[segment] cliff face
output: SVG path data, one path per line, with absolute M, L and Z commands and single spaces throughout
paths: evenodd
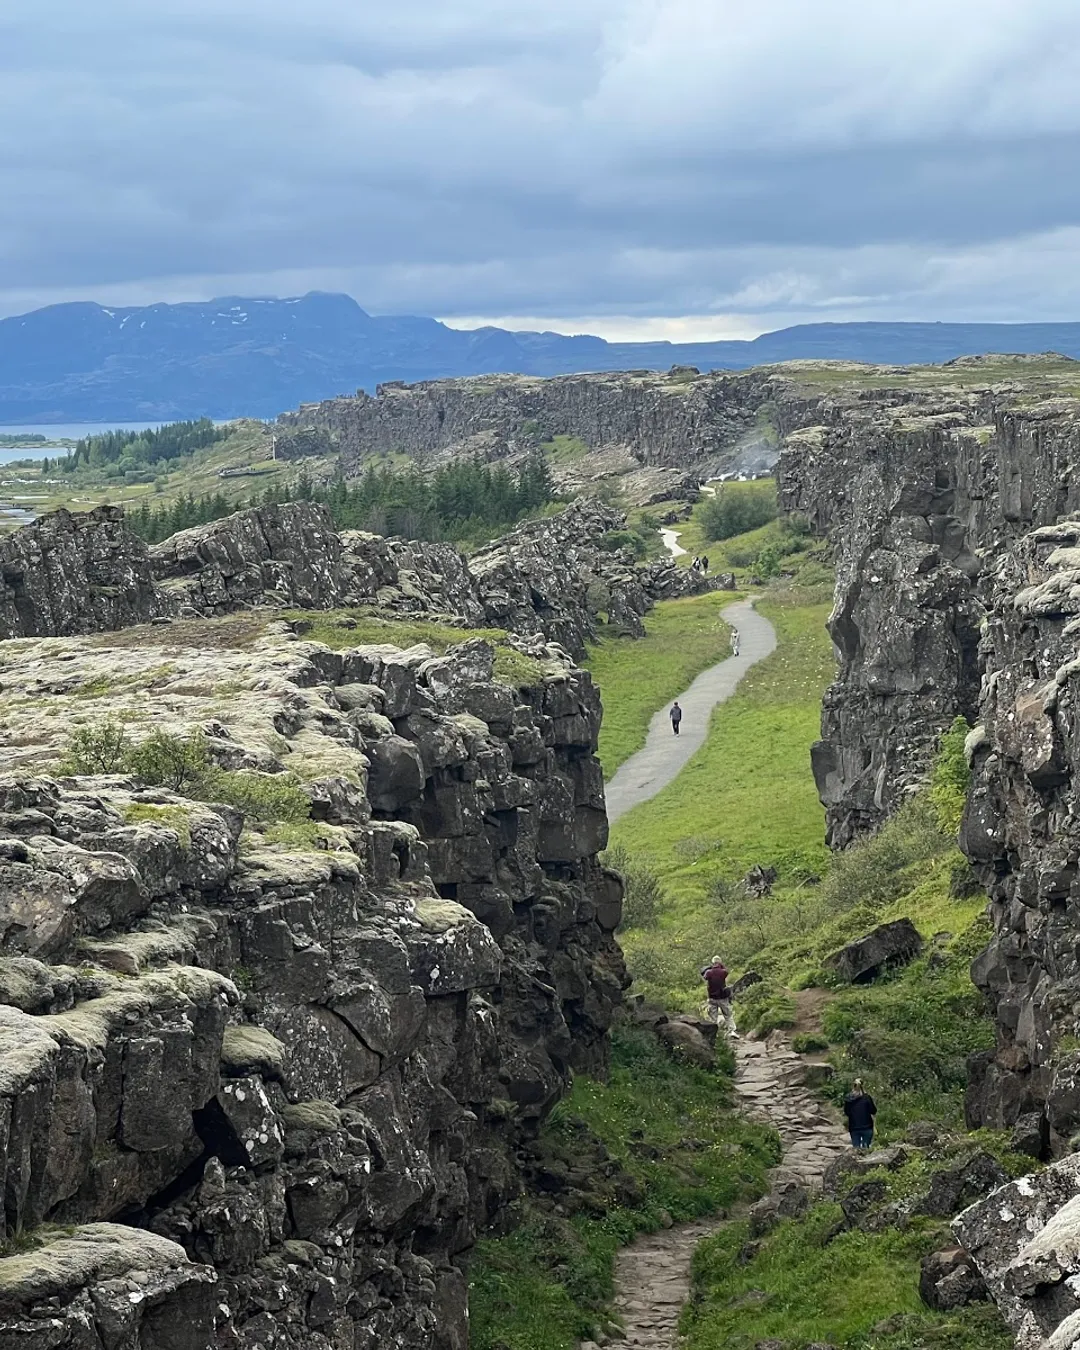
M 474 639 L 438 658 L 428 648 L 331 650 L 253 617 L 20 645 L 18 663 L 5 667 L 0 796 L 0 1234 L 26 1251 L 0 1259 L 0 1338 L 4 1344 L 202 1350 L 208 1345 L 335 1350 L 465 1346 L 465 1257 L 475 1237 L 516 1193 L 513 1151 L 562 1092 L 570 1067 L 602 1069 L 607 1028 L 626 976 L 612 933 L 620 917 L 621 886 L 595 859 L 607 839 L 601 772 L 594 753 L 601 707 L 589 677 L 539 638 L 517 655 L 513 681 L 494 678 L 492 647 Z M 136 741 L 151 728 L 204 729 L 211 758 L 233 769 L 290 770 L 304 786 L 316 822 L 299 833 L 162 789 L 140 790 L 124 775 L 59 780 L 44 772 L 74 721 L 118 716 Z
M 779 403 L 797 417 L 801 402 L 782 375 L 768 369 L 737 375 L 722 374 L 665 376 L 646 372 L 568 376 L 544 380 L 522 376 L 496 376 L 422 383 L 381 385 L 374 399 L 364 393 L 305 406 L 278 419 L 285 428 L 316 426 L 332 432 L 341 447 L 343 469 L 352 474 L 365 459 L 378 454 L 405 453 L 424 461 L 445 452 L 499 455 L 560 435 L 577 437 L 592 449 L 616 445 L 626 447 L 640 463 L 653 466 L 720 468 L 725 456 L 753 427 L 758 409 Z
M 833 532 L 839 575 L 830 627 L 840 658 L 839 676 L 826 697 L 814 766 L 833 842 L 841 845 L 880 822 L 926 774 L 937 735 L 960 713 L 976 727 L 969 741 L 973 780 L 961 841 L 989 893 L 996 938 L 972 971 L 996 1009 L 1000 1048 L 973 1064 L 968 1109 L 970 1123 L 1012 1126 L 1020 1116 L 1045 1110 L 1058 1148 L 1080 1127 L 1080 1066 L 1054 1052 L 1062 1037 L 1077 1034 L 1076 880 L 1080 843 L 1075 839 L 1073 781 L 1080 755 L 1071 708 L 1080 596 L 1080 526 L 1066 518 L 1080 507 L 1080 402 L 1068 399 L 1021 401 L 1016 390 L 989 390 L 897 408 L 883 396 L 835 408 L 829 425 L 792 437 L 780 460 L 783 502 Z
M 101 508 L 82 517 L 59 511 L 0 540 L 0 639 L 112 630 L 154 618 L 213 617 L 264 606 L 311 609 L 372 605 L 392 614 L 433 616 L 470 626 L 496 627 L 556 640 L 578 657 L 596 633 L 599 615 L 640 636 L 642 616 L 656 600 L 701 592 L 723 582 L 675 566 L 669 559 L 639 566 L 628 553 L 607 551 L 600 546 L 604 534 L 623 525 L 623 516 L 598 502 L 582 498 L 557 516 L 523 523 L 498 542 L 466 559 L 451 545 L 409 541 L 348 531 L 338 536 L 324 507 L 304 502 L 253 509 L 175 535 L 151 549 L 125 529 L 117 508 Z

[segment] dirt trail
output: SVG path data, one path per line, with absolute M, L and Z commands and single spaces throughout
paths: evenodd
M 839 1113 L 822 1103 L 801 1083 L 805 1062 L 783 1041 L 772 1045 L 736 1040 L 736 1098 L 748 1116 L 771 1125 L 779 1132 L 784 1151 L 783 1162 L 771 1174 L 775 1186 L 792 1179 L 819 1191 L 826 1167 L 849 1147 Z M 690 1292 L 690 1267 L 694 1249 L 703 1238 L 718 1230 L 727 1220 L 718 1217 L 679 1225 L 641 1238 L 621 1252 L 617 1260 L 615 1310 L 626 1332 L 626 1345 L 641 1350 L 677 1350 L 679 1317 Z

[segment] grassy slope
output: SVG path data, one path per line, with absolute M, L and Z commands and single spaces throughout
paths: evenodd
M 510 1235 L 480 1243 L 471 1268 L 470 1306 L 472 1350 L 569 1350 L 603 1329 L 611 1294 L 614 1253 L 639 1231 L 655 1230 L 665 1222 L 695 1217 L 763 1193 L 766 1171 L 778 1158 L 776 1140 L 770 1133 L 730 1113 L 732 1058 L 724 1055 L 719 1071 L 709 1072 L 676 1064 L 649 1034 L 627 1027 L 615 1033 L 610 1081 L 603 1084 L 581 1077 L 544 1127 L 543 1141 L 553 1156 L 575 1160 L 583 1126 L 603 1141 L 609 1156 L 632 1176 L 641 1193 L 637 1204 L 612 1205 L 605 1213 L 561 1218 L 526 1202 L 519 1217 L 522 1222 Z
M 700 672 L 729 655 L 729 628 L 720 613 L 738 597 L 727 591 L 660 603 L 646 616 L 646 637 L 633 642 L 621 637 L 605 637 L 591 647 L 586 663 L 600 688 L 605 711 L 598 752 L 606 775 L 610 776 L 621 763 L 644 745 L 649 723 L 655 711 L 683 692 Z
M 628 813 L 613 828 L 611 841 L 646 859 L 662 880 L 667 897 L 658 940 L 647 934 L 627 933 L 622 940 L 632 956 L 644 945 L 666 954 L 661 971 L 641 970 L 647 992 L 689 1007 L 698 1001 L 697 970 L 714 942 L 715 915 L 709 897 L 717 882 L 737 880 L 755 863 L 778 865 L 787 879 L 822 872 L 827 856 L 823 841 L 823 813 L 809 772 L 808 749 L 818 734 L 821 694 L 832 673 L 831 649 L 823 628 L 827 605 L 791 605 L 773 597 L 758 606 L 777 628 L 778 650 L 749 673 L 732 699 L 715 710 L 707 743 L 674 782 L 652 800 Z
M 0 488 L 6 478 L 19 478 L 19 485 L 3 491 L 6 499 L 33 498 L 32 507 L 39 513 L 61 507 L 81 512 L 103 503 L 119 504 L 134 510 L 145 500 L 155 509 L 190 493 L 196 497 L 220 492 L 228 501 L 244 501 L 272 485 L 293 482 L 300 470 L 300 462 L 271 461 L 271 427 L 259 421 L 241 420 L 231 424 L 231 434 L 222 441 L 198 451 L 183 463 L 163 462 L 154 468 L 162 484 L 159 492 L 153 483 L 129 483 L 84 470 L 72 477 L 51 469 L 43 475 L 37 465 L 10 471 L 0 467 Z M 316 478 L 331 467 L 327 461 L 310 459 L 301 462 Z M 251 467 L 255 472 L 236 477 L 220 478 L 220 470 Z

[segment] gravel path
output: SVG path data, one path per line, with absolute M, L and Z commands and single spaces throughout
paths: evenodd
M 664 544 L 672 558 L 686 556 L 687 552 L 678 542 L 680 531 L 664 527 L 659 531 Z
M 822 1103 L 800 1084 L 803 1062 L 785 1042 L 771 1048 L 762 1043 L 736 1041 L 736 1096 L 747 1115 L 772 1125 L 779 1132 L 784 1149 L 783 1163 L 772 1172 L 774 1185 L 794 1178 L 813 1190 L 819 1190 L 826 1167 L 848 1147 L 839 1114 Z M 634 1350 L 677 1350 L 679 1317 L 690 1292 L 690 1266 L 696 1244 L 723 1226 L 727 1219 L 718 1217 L 678 1225 L 641 1238 L 622 1251 L 617 1259 L 615 1309 L 626 1333 L 625 1346 Z
M 684 713 L 679 736 L 673 735 L 666 705 L 657 711 L 650 724 L 646 745 L 622 764 L 605 788 L 609 821 L 614 821 L 627 811 L 654 796 L 673 780 L 705 740 L 713 707 L 731 697 L 744 674 L 776 648 L 776 635 L 772 625 L 754 610 L 750 601 L 740 601 L 723 610 L 723 619 L 739 629 L 741 641 L 740 653 L 702 672 L 678 699 Z

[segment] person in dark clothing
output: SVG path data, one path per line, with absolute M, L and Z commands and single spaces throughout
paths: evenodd
M 701 567 L 703 574 L 707 575 L 709 568 L 709 560 L 707 555 L 702 555 L 700 560 L 701 562 Z
M 874 1133 L 874 1118 L 876 1114 L 876 1105 L 872 1097 L 864 1091 L 862 1079 L 856 1079 L 853 1085 L 853 1091 L 844 1099 L 843 1108 L 847 1120 L 852 1146 L 859 1150 L 869 1150 L 872 1145 Z
M 673 733 L 678 736 L 683 713 L 678 701 L 675 701 L 672 706 L 669 715 L 671 721 Z
M 707 1015 L 711 1021 L 719 1023 L 722 1019 L 727 1035 L 737 1038 L 736 1026 L 731 1006 L 732 996 L 727 984 L 728 973 L 719 956 L 714 956 L 710 965 L 701 969 L 701 976 L 706 984 L 708 1000 Z

